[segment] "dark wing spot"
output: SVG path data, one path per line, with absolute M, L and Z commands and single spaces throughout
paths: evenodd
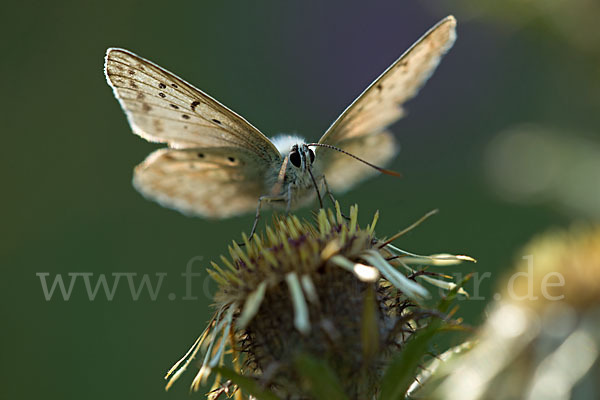
M 179 109 L 179 107 L 178 106 L 174 104 L 170 104 L 171 107 L 175 109 Z
M 167 86 L 163 83 L 159 83 L 158 87 L 161 89 L 165 89 L 166 87 Z
M 197 153 L 198 158 L 203 158 L 206 156 L 202 153 Z
M 128 72 L 130 75 L 134 75 L 135 73 L 136 72 L 132 69 L 129 69 Z
M 221 121 L 217 119 L 212 119 L 213 122 L 219 125 L 221 125 Z
M 198 101 L 194 101 L 190 104 L 192 111 L 195 111 L 195 108 L 201 103 Z
M 171 83 L 171 86 L 174 88 L 178 88 L 178 85 L 174 83 Z
M 162 132 L 163 130 L 163 128 L 162 121 L 158 119 L 153 119 L 153 125 L 157 133 L 158 132 Z
M 230 156 L 230 157 L 227 158 L 229 162 L 230 161 L 232 163 L 233 163 L 237 160 L 235 158 Z
M 182 118 L 187 120 L 190 119 L 190 116 L 185 114 L 182 114 Z
M 160 92 L 159 91 L 159 95 L 161 98 L 165 98 L 166 96 L 164 93 Z
M 143 103 L 142 106 L 142 108 L 144 112 L 148 112 L 152 110 L 152 107 L 146 103 Z
M 139 100 L 143 100 L 145 97 L 144 93 L 140 92 L 138 92 L 136 96 L 137 99 Z
M 376 86 L 376 87 L 380 92 L 382 89 L 382 84 L 380 83 L 379 82 Z
M 130 80 L 129 83 L 131 87 L 132 88 L 137 89 L 138 87 L 136 83 L 134 82 L 136 81 Z

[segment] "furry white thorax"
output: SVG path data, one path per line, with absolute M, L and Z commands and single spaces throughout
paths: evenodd
M 288 162 L 285 175 L 285 179 L 280 188 L 277 194 L 283 196 L 285 200 L 290 190 L 291 196 L 290 200 L 292 208 L 296 208 L 300 205 L 306 204 L 314 198 L 314 185 L 309 174 L 305 169 L 296 167 Z M 288 156 L 295 144 L 299 147 L 306 143 L 305 139 L 297 135 L 289 134 L 279 134 L 274 137 L 271 140 L 280 153 L 283 159 Z M 266 174 L 265 181 L 267 188 L 272 188 L 278 183 L 280 169 L 282 165 L 280 160 L 272 165 Z M 315 171 L 316 177 L 320 175 Z M 272 205 L 277 206 L 277 202 Z
M 283 158 L 291 151 L 293 145 L 298 145 L 306 143 L 306 140 L 300 136 L 288 134 L 280 134 L 270 139 L 271 140 L 280 153 Z

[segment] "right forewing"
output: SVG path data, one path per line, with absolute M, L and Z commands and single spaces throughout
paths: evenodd
M 367 88 L 338 118 L 321 138 L 320 143 L 330 144 L 339 147 L 341 142 L 350 138 L 379 133 L 402 116 L 404 103 L 414 97 L 436 68 L 442 57 L 454 43 L 456 20 L 450 16 L 441 21 L 429 31 L 420 39 Z
M 316 166 L 325 176 L 329 186 L 332 191 L 338 193 L 342 193 L 348 190 L 361 181 L 366 179 L 379 172 L 370 166 L 364 164 L 340 152 L 330 149 L 322 148 L 316 160 Z M 399 147 L 393 135 L 388 131 L 384 131 L 376 134 L 351 138 L 341 142 L 339 144 L 344 150 L 358 157 L 371 162 L 379 166 L 386 166 L 397 154 Z

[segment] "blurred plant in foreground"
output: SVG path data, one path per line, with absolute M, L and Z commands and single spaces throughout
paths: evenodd
M 446 363 L 437 362 L 426 369 L 431 377 L 421 377 L 422 391 L 416 383 L 412 387 L 415 398 L 422 396 L 429 399 L 543 399 L 548 400 L 571 399 L 600 399 L 599 375 L 600 327 L 600 226 L 592 227 L 576 226 L 567 231 L 550 232 L 535 239 L 523 250 L 523 258 L 517 263 L 516 270 L 502 291 L 502 299 L 493 304 L 487 321 L 472 340 L 441 356 Z
M 245 235 L 243 249 L 234 242 L 229 249 L 230 259 L 222 257 L 220 266 L 213 262 L 210 273 L 220 287 L 214 299 L 216 312 L 205 330 L 185 356 L 169 370 L 167 390 L 197 356 L 202 353 L 200 369 L 191 386 L 197 391 L 211 374 L 216 377 L 208 398 L 216 398 L 222 394 L 263 399 L 293 398 L 336 399 L 402 399 L 435 338 L 445 328 L 460 328 L 458 320 L 452 320 L 451 302 L 462 289 L 444 276 L 415 266 L 457 264 L 463 261 L 474 261 L 471 257 L 445 254 L 422 256 L 410 253 L 393 246 L 391 242 L 424 220 L 429 214 L 413 225 L 387 240 L 377 239 L 374 234 L 378 213 L 366 228 L 359 228 L 357 206 L 351 208 L 349 220 L 343 217 L 337 204 L 336 211 L 320 209 L 315 224 L 300 221 L 296 216 L 278 217 L 266 230 L 266 235 L 248 240 Z M 446 290 L 448 295 L 434 307 L 426 307 L 423 302 L 430 294 L 418 281 L 424 281 Z

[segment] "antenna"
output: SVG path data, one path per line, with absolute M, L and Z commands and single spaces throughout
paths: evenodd
M 313 175 L 310 166 L 307 170 L 310 176 L 315 189 L 319 200 L 320 208 L 323 209 L 323 203 L 318 186 L 315 179 Z
M 326 144 L 320 143 L 308 143 L 307 146 L 316 146 L 323 147 L 335 150 L 347 155 L 373 168 L 379 171 L 384 174 L 398 177 L 402 177 L 401 173 L 395 171 L 382 168 L 368 162 L 352 154 L 334 146 Z

